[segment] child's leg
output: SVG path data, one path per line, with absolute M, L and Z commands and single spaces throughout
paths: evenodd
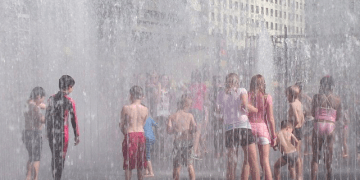
M 38 179 L 38 173 L 39 169 L 40 161 L 36 161 L 34 162 L 33 163 L 33 171 L 34 169 L 33 174 L 33 179 L 36 180 Z
M 257 160 L 257 155 L 255 143 L 252 143 L 252 144 L 245 146 L 242 147 L 244 152 L 244 160 L 242 172 L 241 179 L 248 179 L 249 175 L 249 171 L 250 171 L 252 179 L 256 180 L 260 180 L 260 173 Z
M 325 161 L 327 170 L 327 174 L 326 177 L 328 180 L 332 179 L 332 161 L 333 149 L 333 145 L 334 139 L 333 135 L 329 135 L 327 138 L 327 149 L 325 153 L 326 154 Z
M 131 176 L 132 174 L 131 170 L 127 169 L 125 169 L 125 179 L 127 180 L 131 180 Z
M 296 162 L 294 162 L 291 166 L 289 163 L 288 169 L 290 173 L 290 177 L 291 179 L 295 179 L 296 175 L 297 176 L 295 169 L 297 169 L 293 166 L 300 160 L 298 158 Z M 298 180 L 299 177 L 296 178 Z
M 280 180 L 280 168 L 288 163 L 281 157 L 280 157 L 274 165 L 274 174 L 275 180 Z
M 143 168 L 137 168 L 137 174 L 138 180 L 143 180 L 144 175 L 143 174 Z
M 348 157 L 348 153 L 347 140 L 348 132 L 348 128 L 344 128 L 343 131 L 342 135 L 343 139 L 342 137 L 343 141 L 343 155 L 341 155 L 345 158 Z
M 313 155 L 311 165 L 311 178 L 312 180 L 316 180 L 317 179 L 318 167 L 319 153 L 320 155 L 319 149 L 322 147 L 323 143 L 322 139 L 318 138 L 318 137 L 316 133 L 317 132 L 313 132 L 312 139 L 312 147 Z
M 260 156 L 260 162 L 263 172 L 264 170 L 265 175 L 265 179 L 272 179 L 271 166 L 270 168 L 269 157 L 270 145 L 268 144 L 264 145 L 258 145 L 259 152 Z
M 154 175 L 152 167 L 151 161 L 147 161 L 147 170 L 146 168 L 147 172 L 145 173 L 145 177 L 153 177 Z
M 226 179 L 231 180 L 235 179 L 235 171 L 234 171 L 236 167 L 235 165 L 237 160 L 235 149 L 237 148 L 234 147 L 232 148 L 227 148 L 228 153 L 227 156 L 228 156 L 227 161 L 227 166 Z
M 303 165 L 302 154 L 302 150 L 301 146 L 302 144 L 301 142 L 303 141 L 299 140 L 296 149 L 297 147 L 297 151 L 299 156 L 298 155 L 298 160 L 296 162 L 296 168 L 295 166 L 297 178 L 298 180 L 302 180 L 303 174 Z
M 179 167 L 174 167 L 173 170 L 173 179 L 175 180 L 179 180 L 179 176 L 181 168 L 181 166 L 177 166 Z
M 188 169 L 189 177 L 190 180 L 195 180 L 195 172 L 192 164 L 190 165 L 188 165 Z
M 31 162 L 30 159 L 27 163 L 27 167 L 26 180 L 31 180 L 32 178 L 31 174 L 32 176 L 33 167 Z

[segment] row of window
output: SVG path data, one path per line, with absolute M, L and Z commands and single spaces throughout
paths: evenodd
M 223 14 L 223 22 L 226 23 L 235 24 L 235 25 L 239 23 L 239 19 L 237 16 L 233 16 L 231 15 L 227 16 L 226 14 Z M 303 18 L 302 15 L 294 14 L 292 13 L 288 13 L 288 19 L 293 21 L 294 20 L 297 22 L 303 22 Z M 287 13 L 285 12 L 275 10 L 275 17 L 283 18 L 286 19 L 287 17 Z M 215 21 L 215 14 L 213 11 L 211 14 L 211 21 Z M 221 13 L 217 14 L 217 18 L 216 21 L 220 22 L 221 20 Z M 240 23 L 243 24 L 244 22 L 242 16 L 240 19 Z M 270 13 L 272 17 L 273 15 L 273 10 L 271 9 Z M 266 8 L 266 14 L 268 14 L 268 8 Z M 228 20 L 229 17 L 229 22 Z M 263 8 L 262 9 L 263 11 Z
M 286 6 L 287 4 L 290 8 L 292 4 L 297 9 L 303 9 L 303 3 L 300 2 L 300 3 L 295 0 L 262 0 L 260 1 L 264 1 L 277 4 Z M 223 7 L 226 8 L 238 10 L 240 6 L 241 10 L 244 10 L 244 4 L 242 2 L 234 1 L 234 4 L 232 0 L 228 0 L 228 4 L 227 5 L 227 0 L 217 0 L 217 5 L 221 6 L 221 2 L 223 2 Z M 215 5 L 215 0 L 211 0 L 211 5 Z M 246 6 L 248 6 L 247 4 Z M 289 3 L 286 3 L 287 2 Z

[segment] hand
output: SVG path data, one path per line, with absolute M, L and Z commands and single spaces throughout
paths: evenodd
M 46 109 L 46 104 L 43 103 L 39 104 L 38 108 L 39 107 L 41 109 Z
M 273 147 L 276 152 L 275 148 L 277 145 L 276 141 L 277 137 L 276 136 L 272 138 L 271 141 L 271 147 Z
M 75 146 L 79 144 L 80 142 L 79 136 L 75 137 L 75 143 L 74 144 Z

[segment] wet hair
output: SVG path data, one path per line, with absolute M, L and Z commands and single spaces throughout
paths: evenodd
M 299 81 L 295 83 L 295 87 L 296 85 L 299 89 L 299 93 L 301 93 L 303 88 L 303 82 Z
M 251 78 L 250 87 L 250 92 L 252 92 L 256 94 L 258 93 L 256 92 L 260 92 L 264 94 L 264 95 L 266 94 L 265 89 L 266 89 L 265 80 L 263 76 L 259 74 L 256 75 Z
M 62 90 L 67 90 L 69 87 L 73 87 L 75 85 L 75 81 L 71 76 L 67 75 L 63 75 L 59 80 L 59 89 Z
M 287 120 L 283 120 L 282 122 L 281 120 L 281 129 L 284 129 L 288 127 L 291 128 L 293 128 L 293 126 L 292 122 Z
M 130 92 L 130 96 L 131 94 L 132 98 L 136 99 L 140 99 L 144 96 L 143 89 L 139 86 L 138 86 L 134 85 L 136 86 L 131 87 Z
M 46 95 L 45 90 L 41 87 L 36 87 L 34 88 L 33 88 L 30 94 L 30 97 L 28 97 L 32 100 L 34 100 L 38 98 L 39 95 L 40 97 L 40 98 L 45 96 Z
M 319 93 L 322 94 L 327 94 L 333 91 L 333 86 L 335 85 L 334 82 L 334 78 L 333 80 L 332 76 L 328 75 L 324 77 L 320 80 L 320 84 Z
M 178 103 L 178 109 L 181 110 L 182 110 L 186 107 L 190 107 L 192 104 L 192 96 L 189 94 L 183 94 L 181 97 L 180 101 Z
M 225 82 L 225 86 L 228 91 L 230 88 L 234 88 L 234 87 L 238 88 L 239 86 L 240 81 L 239 76 L 235 73 L 229 73 L 226 77 Z
M 293 101 L 299 97 L 300 91 L 298 86 L 294 85 L 290 86 L 286 89 L 286 95 L 290 95 L 292 100 L 293 100 Z

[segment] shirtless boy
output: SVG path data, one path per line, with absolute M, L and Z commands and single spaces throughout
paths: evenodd
M 298 179 L 302 179 L 303 166 L 302 155 L 301 145 L 302 131 L 302 127 L 305 122 L 302 106 L 301 102 L 299 100 L 299 95 L 300 91 L 298 87 L 294 85 L 287 88 L 286 93 L 289 103 L 288 120 L 292 122 L 294 128 L 293 133 L 296 138 L 297 138 L 298 142 L 296 146 L 296 148 L 299 154 L 299 161 L 297 161 L 296 168 L 296 173 L 298 177 Z
M 124 139 L 122 145 L 123 158 L 124 158 L 123 168 L 125 171 L 125 179 L 130 180 L 132 174 L 131 170 L 137 168 L 137 176 L 139 180 L 143 180 L 143 175 L 142 170 L 146 168 L 145 149 L 145 144 L 144 127 L 148 114 L 148 109 L 140 103 L 143 98 L 143 91 L 141 87 L 137 86 L 133 86 L 130 90 L 130 97 L 131 103 L 130 105 L 126 105 L 122 108 L 120 125 L 121 131 L 124 135 Z
M 281 124 L 281 129 L 277 134 L 276 144 L 280 151 L 282 155 L 277 161 L 274 166 L 274 171 L 275 179 L 278 180 L 280 179 L 280 168 L 288 163 L 291 179 L 295 179 L 295 171 L 294 167 L 295 163 L 298 163 L 299 159 L 299 155 L 295 146 L 291 143 L 292 141 L 296 143 L 296 144 L 299 142 L 292 132 L 293 130 L 293 126 L 292 122 L 288 121 L 282 121 Z
M 170 134 L 174 134 L 173 153 L 174 151 L 173 166 L 173 179 L 178 180 L 182 164 L 188 167 L 189 179 L 195 180 L 195 174 L 193 166 L 193 162 L 192 158 L 193 154 L 193 138 L 195 134 L 196 130 L 196 124 L 193 116 L 189 111 L 191 107 L 192 103 L 191 97 L 189 95 L 183 94 L 179 103 L 179 107 L 177 112 L 169 116 L 167 127 L 167 132 Z

